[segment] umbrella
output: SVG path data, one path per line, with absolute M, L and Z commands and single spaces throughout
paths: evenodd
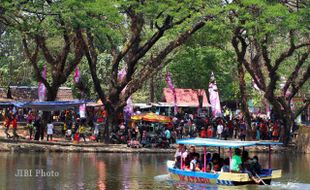
M 137 114 L 139 115 L 135 115 L 131 116 L 131 120 L 136 121 L 142 120 L 142 117 L 146 114 Z
M 145 114 L 135 115 L 130 118 L 135 121 L 140 120 L 142 120 L 152 122 L 161 122 L 166 123 L 171 122 L 171 118 L 167 116 L 159 115 L 158 115 L 154 113 L 146 113 L 148 114 Z

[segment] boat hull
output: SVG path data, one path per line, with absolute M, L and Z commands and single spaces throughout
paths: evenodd
M 240 185 L 253 184 L 257 184 L 252 180 L 250 179 L 247 173 L 241 173 L 219 172 L 214 173 L 202 172 L 196 172 L 184 170 L 177 169 L 173 168 L 174 164 L 174 161 L 168 161 L 167 163 L 167 167 L 169 172 L 171 176 L 174 180 L 192 183 L 211 184 L 225 185 L 232 186 Z M 272 179 L 281 177 L 281 170 L 269 170 L 270 172 L 265 175 L 261 175 L 260 177 L 264 182 L 266 184 L 270 184 L 270 183 Z M 260 184 L 263 185 L 262 181 Z

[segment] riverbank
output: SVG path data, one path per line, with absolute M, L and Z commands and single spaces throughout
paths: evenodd
M 154 148 L 131 148 L 126 145 L 122 144 L 108 144 L 92 142 L 86 142 L 88 143 L 81 142 L 77 144 L 70 142 L 54 142 L 26 140 L 20 140 L 12 141 L 14 140 L 0 138 L 0 151 L 11 152 L 87 152 L 110 153 L 174 153 L 176 145 L 174 144 L 171 145 L 171 148 L 166 149 Z M 292 152 L 296 150 L 294 146 L 285 147 L 279 146 L 275 146 L 271 148 L 273 152 Z M 268 147 L 261 146 L 259 147 L 247 147 L 246 149 L 250 152 L 262 152 L 260 153 L 268 152 Z M 213 152 L 219 151 L 214 147 L 211 148 L 208 148 L 208 151 Z M 200 151 L 203 149 L 196 148 Z

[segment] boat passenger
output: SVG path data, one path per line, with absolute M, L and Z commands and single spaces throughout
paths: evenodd
M 185 160 L 185 165 L 188 166 L 190 165 L 190 163 L 193 159 L 196 154 L 198 154 L 196 151 L 195 146 L 191 146 L 189 150 L 189 152 Z
M 180 156 L 182 160 L 182 164 L 181 168 L 184 168 L 185 166 L 185 160 L 188 154 L 186 147 L 187 146 L 185 146 L 181 144 L 180 143 L 175 154 L 175 161 L 177 157 Z
M 243 151 L 242 156 L 242 171 L 243 173 L 247 173 L 252 180 L 256 183 L 259 184 L 261 181 L 258 175 L 254 170 L 254 168 L 252 168 L 254 161 L 254 160 L 249 158 L 248 153 L 247 151 Z M 257 155 L 256 158 L 258 161 Z
M 211 153 L 209 151 L 206 155 L 206 161 L 207 165 L 206 167 L 206 171 L 209 171 L 207 172 L 211 171 L 212 167 L 211 157 Z M 204 166 L 204 154 L 201 155 L 200 163 L 201 163 L 200 165 L 203 170 Z
M 177 156 L 176 159 L 174 166 L 175 169 L 181 169 L 181 156 Z
M 258 157 L 256 155 L 252 158 L 251 162 L 252 161 L 250 166 L 251 168 L 252 173 L 260 174 L 261 172 L 261 166 L 258 161 Z
M 199 154 L 195 154 L 193 159 L 191 160 L 190 164 L 190 168 L 188 168 L 192 171 L 200 171 L 199 156 Z
M 236 147 L 234 155 L 232 157 L 232 161 L 230 166 L 230 170 L 233 172 L 239 172 L 241 168 L 242 161 L 241 160 L 241 151 L 238 147 L 237 149 Z
M 212 159 L 212 166 L 213 164 L 212 170 L 216 171 L 220 171 L 221 170 L 220 157 L 218 153 L 214 153 Z
M 243 150 L 241 160 L 242 162 L 242 166 L 244 169 L 244 165 L 247 164 L 247 163 L 250 159 L 248 151 L 244 151 Z
M 230 165 L 229 167 L 230 162 L 229 158 L 226 158 L 224 161 L 223 165 L 221 169 L 221 172 L 229 172 L 230 170 Z

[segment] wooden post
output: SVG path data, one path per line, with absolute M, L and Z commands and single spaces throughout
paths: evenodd
M 229 157 L 230 161 L 229 166 L 230 164 L 230 169 L 231 171 L 232 158 L 232 148 L 230 146 L 229 151 Z
M 269 169 L 271 169 L 271 145 L 268 145 L 269 149 Z
M 183 152 L 181 152 L 181 164 L 180 168 L 182 171 L 183 167 Z M 181 151 L 182 151 L 182 150 L 181 149 Z
M 205 172 L 206 172 L 206 168 L 207 164 L 206 155 L 207 154 L 206 147 L 204 147 L 204 169 L 203 167 L 204 171 Z

